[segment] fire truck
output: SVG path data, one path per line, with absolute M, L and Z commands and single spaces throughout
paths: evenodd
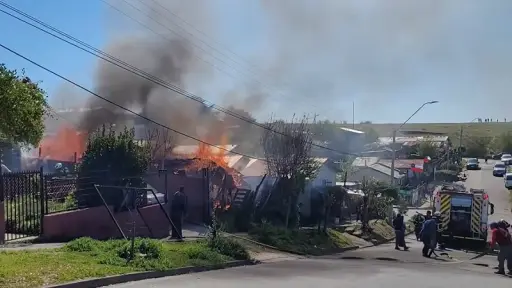
M 488 216 L 494 214 L 494 205 L 490 203 L 488 194 L 482 189 L 470 189 L 468 192 L 464 186 L 456 184 L 446 184 L 438 187 L 434 192 L 434 212 L 437 211 L 441 213 L 438 225 L 438 230 L 440 237 L 439 241 L 441 244 L 458 240 L 465 242 L 471 242 L 475 244 L 484 246 L 487 242 L 488 226 Z

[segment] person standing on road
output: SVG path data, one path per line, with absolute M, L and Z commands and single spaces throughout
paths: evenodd
M 406 244 L 405 241 L 405 227 L 404 218 L 402 214 L 400 213 L 399 212 L 393 222 L 393 226 L 395 231 L 395 248 L 396 250 L 400 250 L 399 246 L 402 246 L 406 252 L 409 249 Z
M 437 219 L 441 213 L 435 212 L 433 217 L 426 220 L 423 224 L 422 229 L 420 233 L 421 240 L 424 245 L 422 251 L 423 257 L 431 257 L 435 250 L 437 243 L 436 239 L 437 233 Z
M 490 224 L 491 232 L 491 240 L 489 244 L 490 249 L 493 249 L 497 242 L 499 246 L 498 259 L 498 270 L 494 273 L 504 275 L 505 273 L 504 264 L 506 260 L 507 262 L 508 273 L 512 275 L 512 238 L 508 230 L 500 227 L 501 226 L 497 223 L 494 222 Z
M 175 192 L 172 199 L 171 208 L 171 222 L 172 220 L 171 227 L 171 238 L 183 240 L 182 231 L 182 227 L 184 215 L 186 215 L 187 205 L 187 201 L 183 186 L 181 186 L 178 191 Z

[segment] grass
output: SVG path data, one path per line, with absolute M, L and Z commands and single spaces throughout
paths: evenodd
M 332 229 L 327 229 L 327 233 L 321 232 L 320 233 L 315 229 L 290 230 L 265 224 L 253 227 L 249 232 L 250 237 L 256 241 L 275 247 L 280 250 L 302 254 L 317 255 L 336 249 L 349 247 L 353 245 L 352 241 L 341 233 Z
M 87 238 L 81 238 L 68 243 L 65 247 L 57 249 L 30 250 L 20 251 L 6 251 L 0 252 L 0 287 L 10 288 L 21 287 L 25 288 L 36 287 L 85 279 L 109 276 L 141 271 L 159 271 L 188 266 L 198 266 L 222 263 L 239 258 L 240 255 L 223 255 L 220 250 L 227 254 L 232 254 L 232 250 L 242 249 L 239 244 L 226 240 L 220 240 L 215 244 L 206 241 L 175 243 L 169 243 L 146 239 L 135 239 L 135 259 L 128 261 L 131 254 L 129 241 L 121 240 L 98 241 Z M 222 247 L 218 245 L 232 243 Z M 248 258 L 247 251 L 244 257 Z
M 512 122 L 473 123 L 406 123 L 400 131 L 408 131 L 412 134 L 418 134 L 428 132 L 437 133 L 449 136 L 458 136 L 462 126 L 465 137 L 477 136 L 479 137 L 484 136 L 488 136 L 492 137 L 497 136 L 507 132 L 512 132 Z M 364 130 L 370 128 L 374 129 L 381 137 L 391 137 L 393 130 L 398 128 L 401 124 L 355 124 L 355 130 Z M 341 127 L 353 128 L 351 124 L 344 124 Z

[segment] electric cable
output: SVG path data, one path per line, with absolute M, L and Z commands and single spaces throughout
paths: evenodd
M 143 71 L 92 46 L 82 41 L 27 14 L 9 5 L 2 1 L 0 1 L 0 5 L 5 7 L 51 30 L 96 52 L 97 53 L 92 52 L 81 46 L 43 29 L 0 8 L 0 12 L 1 12 L 43 32 L 75 47 L 85 52 L 95 56 L 116 66 L 154 83 L 170 90 L 202 104 L 211 103 L 211 108 L 259 127 L 276 134 L 287 137 L 294 137 L 279 131 L 272 129 L 266 125 L 262 124 L 224 108 L 212 102 L 208 101 L 172 84 L 170 84 Z M 359 154 L 352 153 L 341 151 L 314 143 L 311 143 L 312 146 L 323 149 L 343 155 L 360 156 Z M 104 55 L 104 57 L 99 55 Z

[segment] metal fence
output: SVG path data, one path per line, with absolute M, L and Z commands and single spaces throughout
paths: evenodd
M 42 221 L 44 214 L 44 194 L 42 189 L 43 185 L 42 169 L 39 171 L 29 171 L 5 173 L 0 174 L 0 188 L 3 194 L 5 214 L 5 239 L 6 241 L 40 235 L 42 231 Z
M 118 205 L 126 193 L 125 189 L 113 189 L 101 188 L 101 192 L 95 189 L 95 184 L 102 185 L 110 183 L 122 183 L 122 181 L 114 181 L 107 176 L 109 171 L 96 171 L 97 175 L 102 175 L 102 177 L 79 175 L 75 173 L 59 174 L 45 174 L 42 167 L 39 171 L 28 171 L 4 173 L 0 173 L 0 199 L 4 201 L 6 230 L 5 240 L 7 241 L 41 235 L 43 231 L 43 219 L 44 215 L 91 207 L 95 205 L 91 199 L 101 193 L 109 205 L 113 206 L 116 212 L 124 209 Z M 157 193 L 156 189 L 147 187 L 151 192 L 146 191 L 137 197 L 138 207 L 155 204 L 158 202 L 167 203 L 167 194 Z M 152 176 L 162 177 L 162 187 L 167 187 L 167 172 L 160 175 L 161 171 Z M 137 178 L 143 179 L 147 175 L 143 175 Z M 117 177 L 124 179 L 136 177 Z M 96 206 L 102 205 L 99 201 Z

